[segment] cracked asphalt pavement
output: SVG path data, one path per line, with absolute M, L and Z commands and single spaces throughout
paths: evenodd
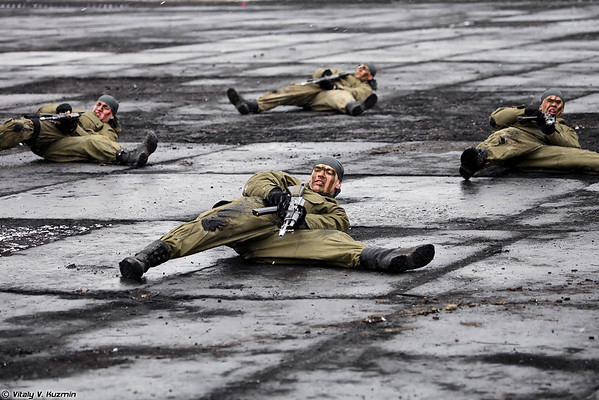
M 146 167 L 138 169 L 97 163 L 46 163 L 23 146 L 0 152 L 0 394 L 4 398 L 152 399 L 599 399 L 599 228 L 599 177 L 574 174 L 527 174 L 498 170 L 464 182 L 458 174 L 460 152 L 489 136 L 488 116 L 497 106 L 535 104 L 544 89 L 558 85 L 567 97 L 565 119 L 577 129 L 582 147 L 599 151 L 599 5 L 593 1 L 285 1 L 10 2 L 0 3 L 0 118 L 29 114 L 47 102 L 68 102 L 77 108 L 90 108 L 104 90 L 119 98 L 123 145 L 134 146 L 152 129 L 161 141 Z M 313 159 L 325 154 L 339 157 L 347 174 L 339 200 L 350 216 L 352 236 L 368 244 L 393 248 L 433 242 L 437 256 L 427 267 L 397 275 L 322 266 L 253 264 L 242 260 L 229 248 L 217 248 L 152 268 L 141 283 L 120 279 L 117 262 L 219 201 L 239 196 L 246 179 L 257 170 L 282 169 L 306 180 Z M 240 116 L 224 95 L 230 86 L 249 98 L 305 78 L 324 65 L 350 70 L 363 61 L 378 65 L 379 103 L 358 117 L 283 107 L 258 115 Z

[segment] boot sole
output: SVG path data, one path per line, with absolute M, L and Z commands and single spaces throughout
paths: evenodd
M 421 268 L 428 264 L 433 260 L 435 253 L 434 245 L 430 244 L 414 247 L 406 253 L 393 258 L 390 264 L 389 272 L 396 273 L 404 272 L 410 270 Z
M 146 165 L 148 160 L 148 154 L 144 153 L 141 153 L 138 158 L 135 164 L 138 167 L 142 167 Z
M 378 100 L 378 99 L 377 95 L 373 93 L 366 98 L 364 102 L 364 110 L 370 109 L 371 108 L 375 106 Z
M 356 116 L 360 115 L 368 109 L 372 108 L 377 103 L 378 99 L 377 95 L 373 93 L 373 94 L 370 95 L 360 103 L 360 102 L 349 111 L 349 114 L 355 117 Z
M 459 170 L 459 174 L 461 175 L 464 180 L 468 180 L 473 176 L 473 172 L 469 170 L 468 170 L 463 166 L 461 166 Z
M 364 111 L 363 105 L 359 104 L 360 105 L 357 105 L 352 108 L 351 109 L 349 113 L 352 116 L 357 116 L 363 113 Z
M 227 96 L 229 100 L 237 109 L 240 113 L 240 114 L 245 115 L 249 114 L 249 106 L 246 104 L 235 90 L 231 88 L 230 87 L 227 91 Z
M 134 262 L 128 257 L 123 260 L 119 263 L 119 268 L 122 276 L 125 278 L 140 280 L 143 275 L 144 271 L 138 263 Z
M 461 164 L 459 171 L 460 175 L 466 180 L 469 180 L 479 168 L 478 161 L 479 157 L 478 152 L 475 148 L 468 148 L 462 152 L 460 160 Z
M 151 154 L 156 150 L 158 142 L 158 138 L 154 132 L 149 132 L 144 141 L 147 149 L 147 154 L 149 155 Z

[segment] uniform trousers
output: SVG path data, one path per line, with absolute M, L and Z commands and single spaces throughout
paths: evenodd
M 339 111 L 346 114 L 346 105 L 355 100 L 350 92 L 343 90 L 324 90 L 315 84 L 311 84 L 303 86 L 299 84 L 294 84 L 279 89 L 257 98 L 259 111 L 265 111 L 281 105 L 291 105 L 305 107 L 317 111 Z
M 577 171 L 594 174 L 599 172 L 599 153 L 574 147 L 557 146 L 548 144 L 535 135 L 516 128 L 505 128 L 492 134 L 476 148 L 485 148 L 489 154 L 487 159 L 489 163 L 511 161 L 514 167 L 524 171 L 571 172 Z
M 40 134 L 32 148 L 33 152 L 47 160 L 57 162 L 67 162 L 97 160 L 111 162 L 116 162 L 116 152 L 122 147 L 116 142 L 102 135 L 68 136 L 59 131 L 51 121 L 40 121 Z M 30 119 L 7 119 L 0 127 L 0 150 L 11 148 L 32 138 L 34 126 Z
M 242 197 L 226 204 L 211 209 L 203 213 L 199 217 L 172 230 L 160 239 L 168 245 L 171 250 L 171 258 L 182 257 L 223 245 L 233 248 L 236 252 L 245 258 L 260 262 L 292 264 L 310 264 L 321 263 L 334 266 L 354 268 L 359 266 L 360 254 L 366 245 L 353 239 L 347 234 L 338 230 L 308 229 L 298 229 L 279 238 L 280 218 L 275 214 L 256 216 L 252 215 L 252 209 L 264 207 L 264 201 L 257 197 Z

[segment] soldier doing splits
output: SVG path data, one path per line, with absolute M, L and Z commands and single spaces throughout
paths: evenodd
M 147 162 L 148 156 L 154 152 L 157 146 L 157 136 L 153 133 L 149 133 L 141 144 L 135 150 L 128 150 L 117 143 L 117 138 L 121 131 L 121 126 L 116 116 L 119 104 L 113 96 L 103 94 L 96 102 L 91 111 L 83 111 L 73 110 L 69 104 L 65 103 L 58 105 L 54 103 L 48 104 L 40 108 L 34 116 L 26 116 L 20 119 L 8 119 L 0 127 L 0 150 L 11 148 L 21 143 L 27 144 L 33 153 L 49 161 L 58 162 L 68 162 L 96 160 L 140 167 L 144 166 Z
M 345 211 L 335 199 L 341 188 L 344 172 L 342 164 L 333 157 L 323 157 L 315 162 L 308 182 L 303 184 L 296 178 L 281 171 L 265 171 L 254 174 L 246 183 L 242 197 L 232 201 L 221 201 L 196 219 L 180 226 L 153 242 L 134 256 L 125 258 L 119 264 L 122 277 L 140 279 L 149 268 L 154 267 L 172 258 L 184 257 L 221 245 L 229 246 L 246 259 L 258 262 L 293 264 L 322 264 L 341 267 L 365 269 L 397 273 L 426 266 L 433 258 L 435 251 L 431 243 L 407 249 L 388 249 L 368 246 L 348 236 L 349 221 Z M 302 187 L 305 202 L 294 225 L 294 231 L 280 237 L 279 227 L 292 199 L 288 192 L 293 192 Z M 266 205 L 275 207 L 278 212 L 257 216 L 252 211 Z
M 575 130 L 566 125 L 566 121 L 560 117 L 564 112 L 565 98 L 559 89 L 552 88 L 544 92 L 541 97 L 541 105 L 537 108 L 527 108 L 523 106 L 498 108 L 490 115 L 490 123 L 495 132 L 475 148 L 468 148 L 461 155 L 460 175 L 468 181 L 476 172 L 485 167 L 498 164 L 529 172 L 568 172 L 599 173 L 599 153 L 581 149 Z
M 374 91 L 378 88 L 374 77 L 377 71 L 373 63 L 359 65 L 353 75 L 336 69 L 319 69 L 315 71 L 311 80 L 287 86 L 266 94 L 254 100 L 246 100 L 233 88 L 228 89 L 227 94 L 230 101 L 241 114 L 258 113 L 283 105 L 297 106 L 316 111 L 337 111 L 354 116 L 360 115 L 366 110 L 372 108 L 376 103 L 378 99 Z

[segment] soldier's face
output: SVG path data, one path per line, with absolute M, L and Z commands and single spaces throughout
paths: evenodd
M 105 103 L 101 101 L 98 101 L 95 105 L 93 109 L 93 111 L 102 122 L 108 122 L 114 118 L 114 116 L 109 106 Z
M 552 95 L 545 98 L 541 104 L 539 108 L 543 113 L 555 115 L 553 116 L 558 117 L 562 115 L 564 111 L 564 104 L 562 99 L 554 95 Z
M 366 65 L 362 64 L 357 67 L 355 75 L 356 78 L 363 82 L 370 80 L 374 79 L 373 78 L 369 69 Z
M 323 194 L 333 195 L 336 189 L 341 189 L 341 181 L 339 180 L 335 171 L 332 167 L 324 164 L 319 164 L 314 167 L 310 177 L 310 188 L 315 192 Z

